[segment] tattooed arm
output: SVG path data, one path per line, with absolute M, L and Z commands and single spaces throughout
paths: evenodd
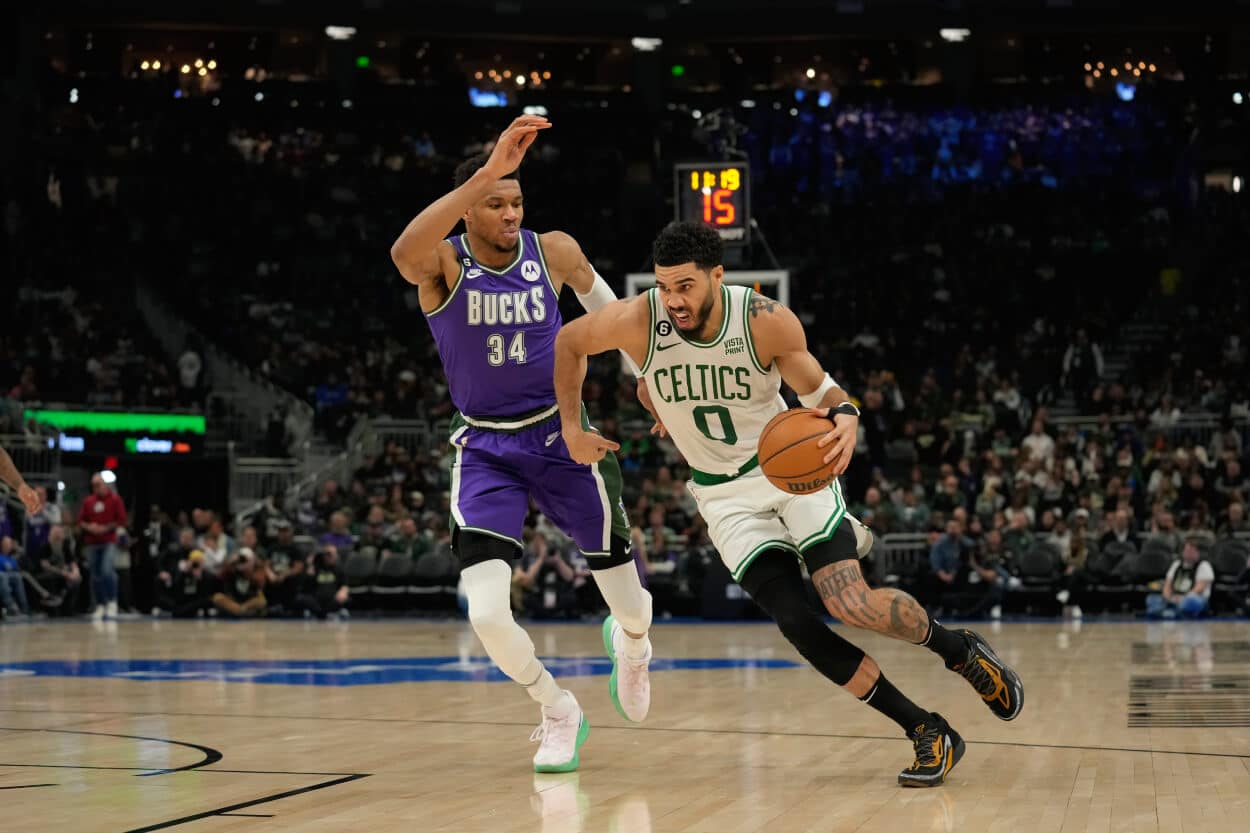
M 827 375 L 817 359 L 809 352 L 803 327 L 793 312 L 778 302 L 756 293 L 750 298 L 748 326 L 762 367 L 768 367 L 775 362 L 784 381 L 800 396 L 814 393 L 825 383 Z M 857 440 L 858 416 L 838 413 L 833 420 L 834 427 L 820 442 L 821 447 L 829 447 L 823 462 L 834 463 L 833 473 L 840 476 L 849 465 Z M 828 415 L 829 410 L 849 401 L 846 391 L 832 383 L 816 407 Z
M 922 606 L 907 593 L 891 588 L 870 588 L 865 581 L 858 561 L 851 558 L 817 569 L 812 577 L 814 585 L 828 612 L 844 624 L 869 630 L 912 643 L 919 643 L 925 640 L 929 625 L 928 615 Z

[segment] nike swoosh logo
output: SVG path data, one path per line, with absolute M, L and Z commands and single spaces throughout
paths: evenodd
M 562 432 L 554 432 L 547 436 L 545 440 L 545 446 L 550 447 L 560 436 Z
M 669 349 L 674 347 L 679 346 L 679 343 L 672 343 L 665 345 L 656 345 L 655 349 L 657 352 Z

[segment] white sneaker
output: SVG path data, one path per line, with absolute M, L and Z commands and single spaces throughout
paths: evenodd
M 106 617 L 114 619 L 118 618 L 118 605 L 116 601 L 111 601 L 107 603 L 106 612 Z
M 610 615 L 605 619 L 602 630 L 605 649 L 614 666 L 609 682 L 610 695 L 617 710 L 625 719 L 640 723 L 648 714 L 650 702 L 649 665 L 652 654 L 651 646 L 648 639 L 646 656 L 638 660 L 630 659 L 625 650 L 627 637 L 621 625 Z
M 535 729 L 530 738 L 531 742 L 540 742 L 540 746 L 534 757 L 534 771 L 542 773 L 575 771 L 579 765 L 579 750 L 589 733 L 589 725 L 575 697 L 567 690 L 563 693 L 571 700 L 572 707 L 567 716 L 558 719 L 549 715 L 547 707 L 543 707 L 543 722 Z
M 92 612 L 91 618 L 96 621 L 100 621 L 104 619 L 105 615 L 105 605 L 97 605 Z
M 994 605 L 990 610 L 989 614 L 991 619 L 996 620 L 1001 619 L 1002 612 L 1000 605 Z
M 1071 611 L 1071 615 L 1074 620 L 1079 620 L 1083 618 L 1083 612 L 1079 605 L 1073 605 Z

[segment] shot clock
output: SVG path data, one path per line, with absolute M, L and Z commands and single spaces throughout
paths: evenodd
M 707 163 L 682 163 L 675 166 L 675 198 L 676 220 L 701 222 L 715 229 L 727 244 L 744 245 L 749 242 L 750 218 L 749 187 L 749 166 L 744 162 L 711 162 Z

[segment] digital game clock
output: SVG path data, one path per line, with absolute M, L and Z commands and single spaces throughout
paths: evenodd
M 707 163 L 684 163 L 675 165 L 675 212 L 677 221 L 701 222 L 715 229 L 726 243 L 733 245 L 746 245 L 750 240 L 749 165 L 739 162 L 711 162 Z

